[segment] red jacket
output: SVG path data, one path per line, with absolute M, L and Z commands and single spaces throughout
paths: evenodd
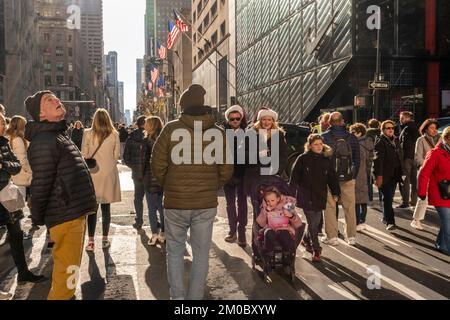
M 420 172 L 419 177 L 418 193 L 419 197 L 425 197 L 428 193 L 428 200 L 429 204 L 438 207 L 450 207 L 450 200 L 443 200 L 440 195 L 438 184 L 441 181 L 446 180 L 450 180 L 450 154 L 444 147 L 442 141 L 433 150 L 428 153 L 423 166 Z

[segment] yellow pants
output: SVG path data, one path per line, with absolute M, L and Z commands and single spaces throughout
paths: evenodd
M 50 237 L 55 243 L 53 249 L 53 258 L 54 262 L 52 278 L 52 284 L 50 292 L 48 296 L 48 300 L 69 300 L 74 298 L 79 274 L 83 250 L 86 225 L 86 217 L 79 218 L 56 226 L 50 229 Z

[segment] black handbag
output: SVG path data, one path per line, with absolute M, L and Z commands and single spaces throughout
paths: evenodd
M 438 183 L 441 198 L 444 200 L 450 200 L 450 181 L 448 180 L 444 180 Z
M 85 161 L 91 173 L 96 173 L 100 170 L 99 169 L 96 159 L 94 159 L 94 157 L 99 150 L 102 145 L 104 141 L 103 141 L 97 148 L 90 158 L 85 159 Z

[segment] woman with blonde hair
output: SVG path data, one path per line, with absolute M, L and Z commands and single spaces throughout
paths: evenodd
M 152 173 L 151 166 L 151 158 L 153 147 L 163 128 L 163 121 L 158 117 L 153 116 L 146 118 L 144 129 L 145 131 L 145 139 L 146 149 L 144 163 L 144 182 L 146 198 L 149 210 L 149 217 L 152 234 L 148 244 L 153 247 L 157 242 L 164 243 L 165 241 L 165 235 L 163 197 L 163 190 Z M 158 219 L 157 214 L 159 211 L 160 230 L 158 230 Z
M 245 193 L 251 197 L 254 215 L 254 219 L 256 219 L 260 212 L 260 203 L 259 196 L 257 197 L 254 191 L 255 187 L 259 185 L 262 169 L 269 169 L 273 175 L 282 175 L 287 164 L 287 155 L 288 147 L 285 138 L 284 130 L 278 124 L 279 115 L 274 111 L 263 107 L 259 112 L 254 125 L 250 130 L 255 130 L 257 137 L 257 146 L 246 146 L 247 152 L 247 159 L 251 159 L 255 155 L 250 154 L 250 150 L 257 149 L 257 164 L 252 164 L 248 163 L 245 171 L 244 182 L 244 187 Z M 272 151 L 274 146 L 273 143 L 278 143 L 278 151 L 276 155 Z M 260 160 L 269 158 L 273 161 L 269 164 L 265 164 Z M 278 133 L 278 139 L 273 141 L 272 133 Z M 271 166 L 278 161 L 278 169 Z M 265 145 L 260 145 L 260 141 L 266 141 Z M 239 242 L 244 243 L 245 239 L 240 239 Z M 275 168 L 276 172 L 271 171 Z M 246 236 L 242 235 L 243 238 Z
M 25 138 L 25 127 L 27 123 L 26 119 L 21 116 L 14 116 L 11 120 L 9 127 L 6 131 L 6 135 L 9 141 L 10 146 L 14 154 L 15 154 L 21 165 L 22 169 L 18 175 L 12 177 L 13 183 L 19 187 L 23 196 L 25 197 L 27 193 L 26 190 L 31 184 L 32 176 L 32 171 L 28 161 L 27 155 L 27 151 L 29 143 Z
M 91 174 L 97 199 L 97 203 L 101 206 L 102 214 L 103 233 L 102 248 L 106 249 L 110 247 L 110 242 L 108 239 L 111 216 L 111 203 L 121 202 L 121 194 L 119 176 L 117 166 L 117 162 L 120 157 L 120 143 L 119 136 L 106 109 L 98 109 L 94 115 L 92 128 L 84 132 L 81 154 L 86 159 L 92 158 L 96 160 L 97 166 L 95 169 L 91 169 Z M 94 239 L 97 220 L 97 213 L 88 217 L 88 227 L 89 241 L 86 250 L 90 252 L 94 251 Z

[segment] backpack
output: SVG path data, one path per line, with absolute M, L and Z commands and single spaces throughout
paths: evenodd
M 351 136 L 350 135 L 346 138 L 337 139 L 333 134 L 331 134 L 334 144 L 334 151 L 333 156 L 335 169 L 338 177 L 339 181 L 349 181 L 354 179 L 354 173 L 355 169 L 353 164 L 352 155 L 352 150 L 350 145 L 348 141 Z

